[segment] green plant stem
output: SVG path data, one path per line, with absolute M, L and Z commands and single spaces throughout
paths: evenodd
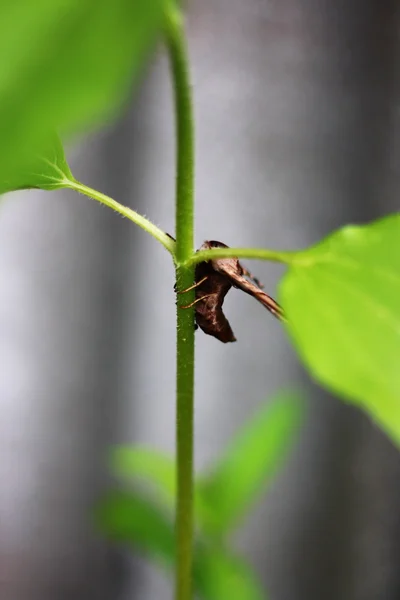
M 176 451 L 177 473 L 176 534 L 176 547 L 175 600 L 192 600 L 193 535 L 193 514 L 194 510 L 193 477 L 194 397 L 194 307 L 183 309 L 182 305 L 190 304 L 194 298 L 194 290 L 177 295 L 177 366 L 176 389 Z M 194 264 L 185 265 L 194 253 L 193 245 L 194 213 L 194 124 L 186 42 L 181 14 L 176 5 L 171 3 L 168 7 L 166 22 L 166 39 L 171 68 L 175 107 L 177 155 L 176 198 L 176 275 L 177 291 L 181 292 L 194 283 Z
M 265 260 L 287 264 L 294 264 L 299 253 L 295 251 L 277 251 L 269 249 L 245 248 L 239 248 L 229 247 L 227 248 L 216 248 L 209 250 L 203 250 L 195 253 L 186 261 L 185 265 L 194 265 L 204 261 L 216 258 L 229 258 L 233 257 L 254 259 Z
M 176 363 L 177 367 L 176 386 L 176 467 L 177 477 L 176 488 L 177 492 L 176 517 L 176 572 L 175 595 L 176 600 L 191 600 L 192 596 L 193 531 L 194 476 L 193 470 L 194 406 L 194 318 L 192 309 L 181 310 L 178 305 L 177 326 L 177 354 Z M 185 281 L 183 287 L 193 281 L 193 269 L 188 270 L 177 267 L 177 280 L 179 286 Z
M 85 195 L 107 206 L 133 222 L 151 235 L 163 245 L 171 254 L 175 261 L 175 242 L 163 231 L 146 218 L 140 215 L 132 209 L 121 204 L 102 193 L 74 180 L 67 180 L 69 181 L 62 186 L 72 189 Z
M 177 146 L 176 150 L 177 158 L 176 184 L 176 253 L 177 263 L 184 263 L 193 253 L 194 209 L 194 126 L 191 93 L 186 45 L 181 14 L 176 7 L 172 6 L 167 21 L 167 40 L 174 90 Z

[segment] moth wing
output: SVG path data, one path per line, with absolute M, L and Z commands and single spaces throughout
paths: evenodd
M 205 314 L 200 312 L 196 312 L 196 322 L 203 332 L 214 337 L 224 343 L 237 341 L 229 323 L 222 310 L 219 308 L 212 312 L 209 312 Z
M 278 303 L 270 296 L 252 282 L 247 280 L 243 275 L 243 269 L 237 259 L 223 259 L 212 261 L 215 263 L 220 263 L 213 268 L 225 274 L 225 276 L 229 278 L 233 285 L 256 299 L 276 317 L 284 320 L 284 314 L 282 309 Z

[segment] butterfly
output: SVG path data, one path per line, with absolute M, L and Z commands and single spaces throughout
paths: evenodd
M 195 305 L 195 315 L 196 325 L 201 328 L 203 332 L 214 337 L 224 343 L 237 341 L 228 321 L 223 312 L 222 308 L 226 294 L 233 287 L 238 288 L 255 298 L 277 318 L 285 321 L 283 310 L 276 301 L 263 291 L 261 283 L 246 268 L 242 266 L 237 258 L 217 258 L 197 263 L 195 271 L 195 284 L 179 293 L 184 293 L 194 288 L 196 289 L 196 296 L 194 301 L 190 304 L 179 308 L 188 308 Z M 215 248 L 228 248 L 221 242 L 211 240 L 203 243 L 199 250 L 207 250 Z

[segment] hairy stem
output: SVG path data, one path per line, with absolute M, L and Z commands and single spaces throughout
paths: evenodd
M 226 248 L 214 248 L 210 250 L 203 250 L 194 254 L 186 261 L 185 265 L 192 265 L 215 258 L 233 258 L 231 257 L 265 260 L 273 262 L 279 262 L 285 264 L 294 264 L 299 253 L 295 251 L 279 251 L 268 249 L 246 248 L 240 248 L 228 247 Z
M 194 308 L 181 309 L 180 305 L 190 304 L 194 297 L 194 289 L 184 294 L 178 294 L 177 319 L 177 366 L 176 389 L 176 440 L 177 484 L 176 523 L 176 567 L 175 600 L 192 600 L 193 528 L 193 455 L 194 417 Z M 171 3 L 168 9 L 166 27 L 166 38 L 171 68 L 175 105 L 177 152 L 176 204 L 176 271 L 177 291 L 183 291 L 194 283 L 194 264 L 186 264 L 193 255 L 194 187 L 194 131 L 191 94 L 186 43 L 181 14 L 176 5 Z
M 172 255 L 175 261 L 175 242 L 163 231 L 146 218 L 140 215 L 132 209 L 121 204 L 102 193 L 74 180 L 70 180 L 62 187 L 67 187 L 83 194 L 107 206 L 133 222 L 151 235 L 163 245 Z
M 171 7 L 169 17 L 167 21 L 167 40 L 174 90 L 176 125 L 177 152 L 176 191 L 176 255 L 178 264 L 183 263 L 193 254 L 194 206 L 194 131 L 191 93 L 185 36 L 183 29 L 182 16 L 176 7 Z

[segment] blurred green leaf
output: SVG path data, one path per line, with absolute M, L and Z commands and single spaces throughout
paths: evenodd
M 298 253 L 280 285 L 280 297 L 289 320 L 287 328 L 304 362 L 314 377 L 323 384 L 365 410 L 396 442 L 400 442 L 400 214 L 395 214 L 368 225 L 358 226 L 348 226 L 334 233 L 315 246 Z
M 144 552 L 158 564 L 172 571 L 175 558 L 175 545 L 173 524 L 153 499 L 135 491 L 125 492 L 121 491 L 112 493 L 101 502 L 96 511 L 95 518 L 100 529 L 111 539 L 128 545 Z M 222 550 L 217 550 L 198 542 L 195 549 L 194 568 L 194 586 L 197 593 L 205 600 L 261 600 L 263 595 L 255 578 L 250 569 L 237 558 Z
M 176 488 L 176 474 L 175 463 L 172 457 L 150 448 L 135 446 L 121 446 L 113 449 L 111 456 L 111 470 L 115 475 L 128 481 L 135 480 L 141 480 L 150 486 L 154 486 L 157 494 L 162 500 L 162 503 L 174 507 Z
M 299 397 L 294 393 L 280 393 L 277 397 L 263 406 L 244 426 L 232 441 L 223 455 L 209 473 L 199 479 L 197 485 L 202 501 L 207 508 L 208 521 L 205 525 L 206 530 L 214 534 L 221 535 L 227 533 L 245 513 L 276 472 L 287 454 L 299 425 L 303 410 Z
M 267 596 L 253 572 L 242 560 L 224 550 L 210 547 L 205 547 L 201 549 L 197 548 L 195 556 L 194 573 L 195 588 L 199 591 L 201 597 L 207 600 L 266 600 Z
M 11 171 L 9 177 L 3 179 L 4 172 L 0 170 L 0 194 L 22 189 L 34 188 L 38 188 L 46 190 L 53 190 L 65 187 L 65 183 L 74 179 L 71 172 L 65 157 L 63 147 L 61 141 L 57 135 L 51 135 L 47 140 L 42 149 L 40 154 L 33 154 L 29 161 L 20 171 Z
M 115 541 L 130 544 L 144 552 L 155 560 L 167 565 L 174 563 L 175 549 L 174 530 L 170 518 L 154 500 L 136 491 L 116 491 L 111 493 L 102 500 L 95 512 L 95 520 L 102 532 Z
M 137 76 L 162 24 L 164 0 L 53 0 L 1 0 L 0 5 L 0 54 L 3 58 L 0 64 L 0 126 L 1 134 L 0 149 L 1 181 L 22 170 L 33 154 L 41 154 L 46 141 L 46 130 L 55 129 L 64 134 L 92 127 L 113 117 L 127 95 L 133 79 Z
M 128 482 L 141 482 L 154 493 L 164 506 L 168 507 L 172 511 L 175 505 L 176 485 L 176 468 L 174 458 L 151 448 L 128 446 L 120 446 L 113 450 L 111 456 L 111 469 L 114 475 Z M 204 503 L 195 480 L 194 497 L 194 508 L 196 525 L 202 527 L 210 519 L 209 509 Z

